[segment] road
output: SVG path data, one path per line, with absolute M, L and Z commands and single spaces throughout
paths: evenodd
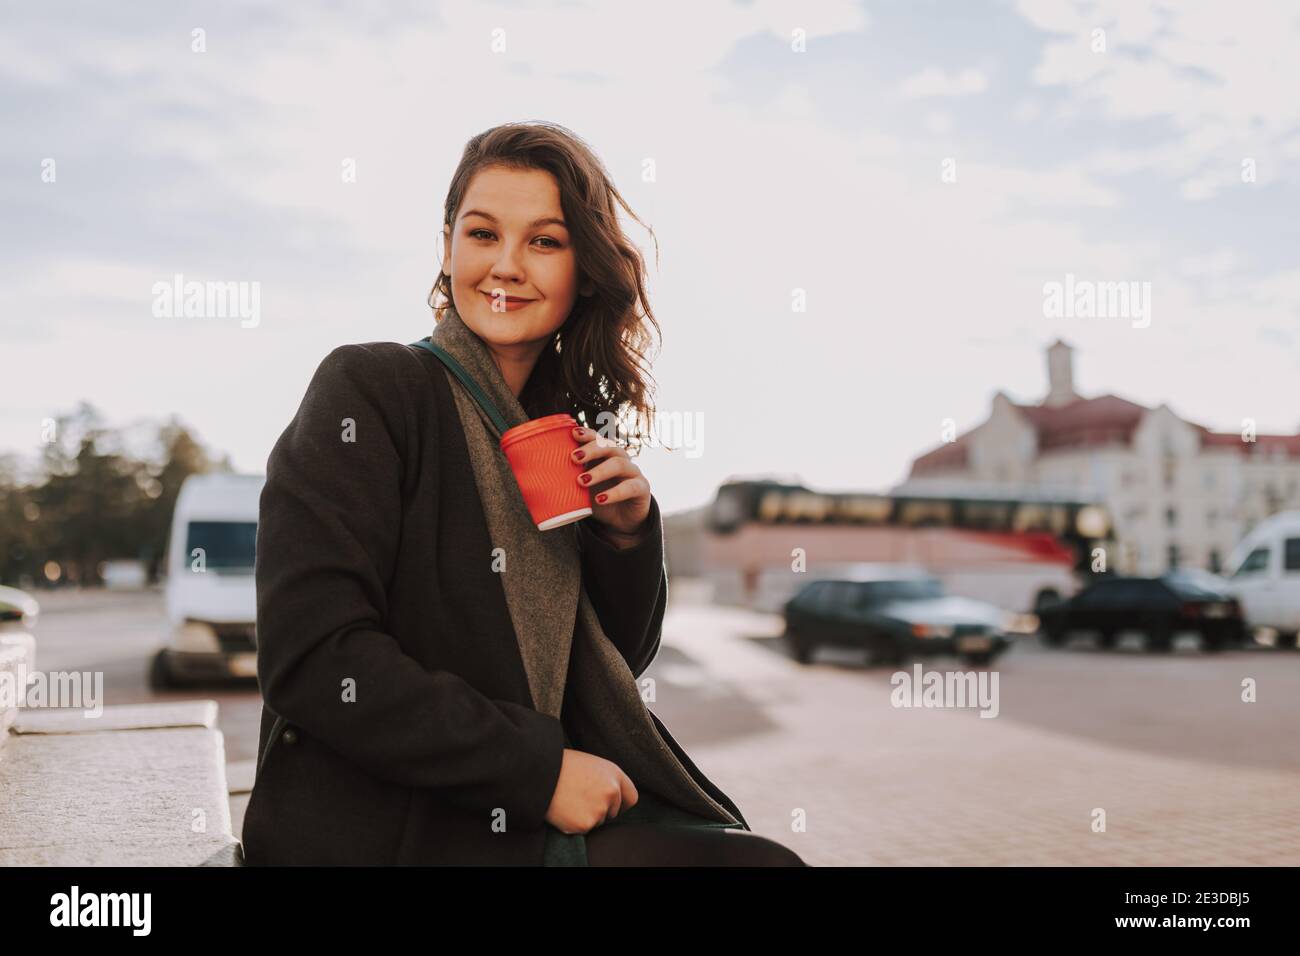
M 899 708 L 891 703 L 893 667 L 871 667 L 852 653 L 822 651 L 812 665 L 800 666 L 785 651 L 779 617 L 713 605 L 689 581 L 673 585 L 660 655 L 645 676 L 654 681 L 651 707 L 709 777 L 737 801 L 754 829 L 792 845 L 815 864 L 1300 864 L 1300 830 L 1294 811 L 1300 791 L 1300 653 L 1259 648 L 1208 655 L 1184 644 L 1168 655 L 1149 654 L 1126 643 L 1107 653 L 1082 644 L 1052 651 L 1027 638 L 987 669 L 998 676 L 998 717 L 984 720 L 976 708 Z M 160 593 L 69 593 L 41 594 L 37 660 L 39 670 L 102 670 L 107 704 L 201 697 L 216 699 L 229 762 L 246 770 L 256 754 L 260 702 L 256 687 L 211 687 L 156 693 L 147 688 L 146 669 L 166 630 Z M 1242 683 L 1255 681 L 1257 701 L 1242 701 Z M 957 661 L 936 659 L 924 669 L 959 669 Z M 1106 811 L 1106 830 L 1095 829 L 1098 809 Z

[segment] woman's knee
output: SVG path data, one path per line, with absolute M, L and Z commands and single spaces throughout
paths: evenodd
M 590 866 L 807 866 L 800 857 L 782 844 L 748 831 L 627 824 L 609 828 L 598 828 L 587 835 L 586 846 Z
M 723 830 L 727 837 L 737 840 L 743 840 L 746 846 L 746 855 L 755 861 L 746 865 L 777 866 L 808 866 L 797 853 L 779 842 L 749 831 L 737 830 Z

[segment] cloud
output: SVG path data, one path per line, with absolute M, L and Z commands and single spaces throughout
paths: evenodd
M 1114 121 L 1165 122 L 1174 135 L 1158 148 L 1135 142 L 1130 150 L 1107 150 L 1105 161 L 1114 167 L 1128 151 L 1133 165 L 1163 170 L 1178 182 L 1181 195 L 1192 202 L 1208 199 L 1227 186 L 1239 183 L 1242 158 L 1259 159 L 1259 183 L 1294 152 L 1293 133 L 1300 121 L 1300 103 L 1290 65 L 1300 41 L 1300 16 L 1293 4 L 1250 0 L 1233 4 L 1229 11 L 1213 0 L 1153 0 L 1144 4 L 1117 0 L 1019 0 L 1018 9 L 1033 24 L 1049 32 L 1032 78 L 1039 86 L 1061 89 L 1075 105 L 1089 105 Z M 1105 53 L 1092 51 L 1092 30 L 1105 30 Z
M 967 96 L 984 92 L 988 86 L 988 80 L 984 73 L 976 69 L 967 69 L 957 73 L 949 74 L 937 67 L 930 67 L 904 79 L 899 89 L 900 95 L 907 99 L 933 97 L 956 97 Z

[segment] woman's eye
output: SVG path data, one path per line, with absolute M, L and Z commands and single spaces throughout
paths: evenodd
M 488 230 L 479 228 L 469 231 L 468 235 L 472 238 L 481 239 L 488 241 L 494 238 L 494 234 Z M 534 241 L 543 241 L 550 244 L 544 248 L 551 248 L 558 249 L 563 248 L 562 244 L 555 240 L 549 237 L 543 236 Z

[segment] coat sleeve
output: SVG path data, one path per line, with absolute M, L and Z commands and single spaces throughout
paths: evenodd
M 426 669 L 383 630 L 402 526 L 401 487 L 405 453 L 405 408 L 392 371 L 379 356 L 360 344 L 336 347 L 320 364 L 296 414 L 270 453 L 260 505 L 255 561 L 259 684 L 268 708 L 374 776 L 394 784 L 436 789 L 451 803 L 484 815 L 503 808 L 509 828 L 533 829 L 542 825 L 558 779 L 565 744 L 560 720 L 513 702 L 490 699 L 453 672 Z
M 640 676 L 649 666 L 659 649 L 668 594 L 667 574 L 664 556 L 664 533 L 658 502 L 652 494 L 644 539 L 632 548 L 620 549 L 600 536 L 588 518 L 578 523 L 583 580 L 602 628 L 626 660 L 634 676 Z

